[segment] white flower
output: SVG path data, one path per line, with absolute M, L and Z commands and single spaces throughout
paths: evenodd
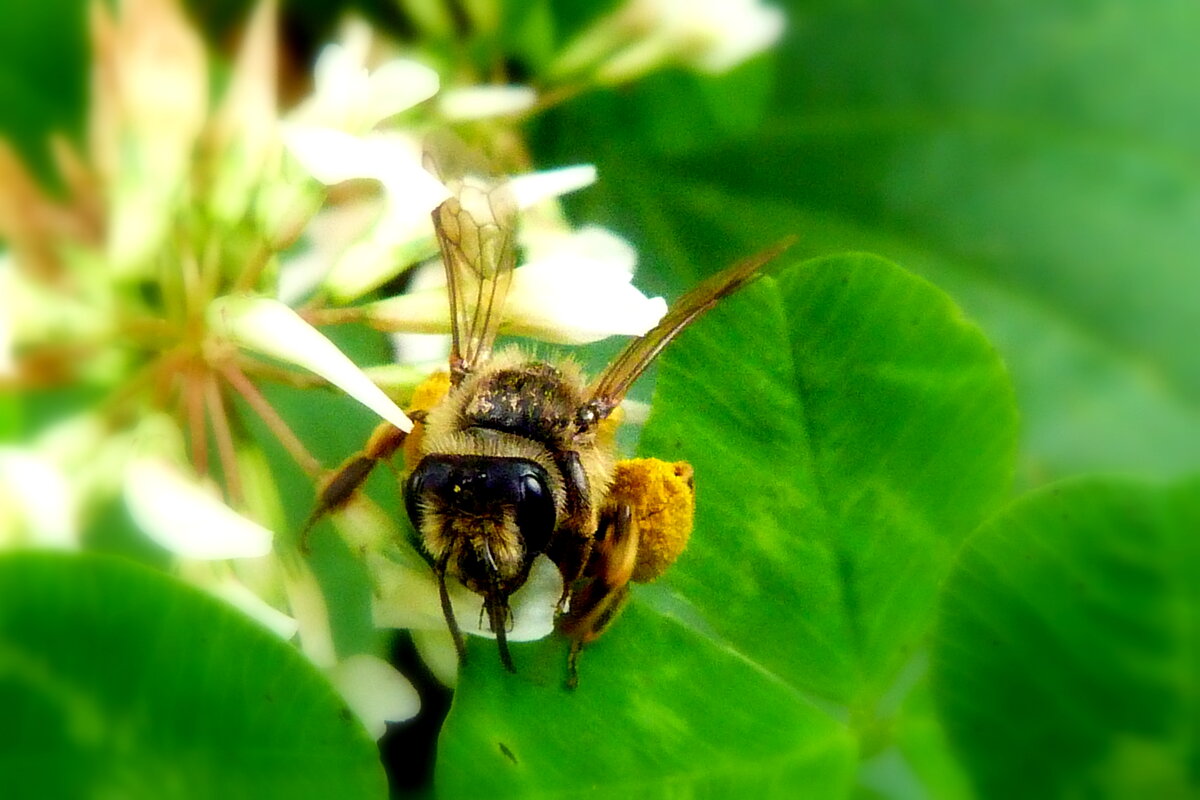
M 380 122 L 433 96 L 439 89 L 439 78 L 432 69 L 412 60 L 394 59 L 371 71 L 368 67 L 371 45 L 371 29 L 360 21 L 348 25 L 341 43 L 325 47 L 316 64 L 314 93 L 280 126 L 284 146 L 296 161 L 319 182 L 328 186 L 355 179 L 368 179 L 380 182 L 385 200 L 371 229 L 349 246 L 326 268 L 324 284 L 336 301 L 349 301 L 387 281 L 408 263 L 411 245 L 426 233 L 429 212 L 449 196 L 448 190 L 422 168 L 420 146 L 414 137 L 373 130 Z
M 377 590 L 374 600 L 374 621 L 377 626 L 431 631 L 446 630 L 446 622 L 441 606 L 437 580 L 429 566 L 423 563 L 402 563 L 377 556 L 368 560 L 368 567 L 374 576 Z M 555 611 L 562 592 L 562 577 L 557 567 L 545 556 L 537 556 L 527 580 L 509 599 L 512 626 L 507 632 L 507 641 L 518 642 L 538 640 L 553 632 Z M 463 633 L 494 639 L 486 614 L 483 614 L 483 598 L 453 579 L 447 579 L 447 586 L 456 618 Z
M 0 545 L 25 544 L 37 546 L 72 549 L 78 546 L 77 504 L 67 481 L 61 470 L 48 459 L 32 451 L 15 447 L 2 447 L 0 451 Z
M 415 717 L 420 708 L 420 698 L 411 683 L 388 663 L 377 657 L 366 654 L 355 654 L 341 661 L 329 673 L 329 677 L 350 708 L 359 718 L 370 735 L 377 740 L 386 732 L 386 722 L 400 722 Z
M 157 543 L 178 556 L 199 560 L 260 557 L 270 553 L 273 535 L 270 531 L 234 511 L 222 501 L 213 487 L 188 477 L 177 467 L 163 459 L 154 457 L 138 457 L 126 467 L 124 494 L 129 511 L 141 530 Z
M 372 179 L 382 184 L 384 201 L 373 224 L 339 254 L 328 270 L 323 285 L 337 301 L 351 300 L 387 281 L 431 247 L 430 212 L 450 196 L 450 191 L 421 166 L 419 145 L 403 135 L 378 133 L 359 138 L 331 129 L 286 126 L 282 134 L 290 152 L 321 182 L 330 185 L 353 179 Z
M 594 165 L 584 164 L 563 167 L 515 176 L 508 180 L 507 189 L 511 194 L 518 210 L 525 211 L 541 203 L 587 187 L 596 182 L 597 172 Z
M 450 191 L 419 165 L 419 149 L 415 142 L 399 136 L 376 135 L 377 145 L 368 142 L 364 155 L 351 155 L 354 146 L 338 147 L 335 141 L 339 133 L 303 131 L 294 143 L 293 153 L 311 153 L 314 160 L 327 159 L 325 164 L 313 166 L 321 179 L 333 183 L 354 178 L 373 178 L 383 183 L 386 199 L 384 211 L 365 231 L 357 227 L 332 230 L 335 226 L 319 224 L 324 230 L 311 237 L 322 236 L 328 241 L 316 242 L 313 249 L 332 261 L 321 284 L 334 301 L 344 302 L 357 298 L 396 276 L 407 266 L 434 254 L 435 248 L 430 212 L 450 195 Z M 567 193 L 589 186 L 597 177 L 593 165 L 574 165 L 512 177 L 506 186 L 519 210 L 526 211 Z M 343 239 L 341 251 L 332 256 L 329 239 Z M 316 263 L 308 262 L 314 272 L 321 269 Z M 526 224 L 526 232 L 537 226 Z M 345 234 L 358 233 L 357 239 Z M 367 152 L 374 146 L 379 152 Z
M 196 581 L 213 594 L 222 599 L 262 625 L 280 638 L 288 640 L 295 636 L 299 627 L 297 620 L 281 611 L 261 598 L 258 594 L 232 575 L 225 575 L 213 581 Z
M 318 57 L 314 72 L 314 92 L 291 116 L 291 122 L 309 126 L 330 128 L 353 133 L 365 133 L 381 121 L 434 96 L 439 89 L 439 77 L 433 70 L 415 61 L 403 59 L 390 60 L 372 71 L 368 67 L 372 36 L 370 27 L 361 21 L 353 21 L 343 30 L 343 42 L 327 45 Z
M 636 255 L 631 246 L 616 235 L 597 227 L 586 227 L 572 234 L 546 243 L 534 259 L 514 271 L 513 280 L 503 312 L 502 331 L 558 343 L 579 344 L 596 341 L 612 335 L 643 335 L 664 316 L 668 307 L 662 298 L 648 298 L 630 284 Z M 441 286 L 380 301 L 367 306 L 368 319 L 378 328 L 395 332 L 442 333 L 448 331 L 448 296 L 443 277 Z
M 213 301 L 208 310 L 208 322 L 212 331 L 240 346 L 306 368 L 329 381 L 400 429 L 409 432 L 413 424 L 400 408 L 359 368 L 328 339 L 283 303 L 269 298 L 245 296 L 224 296 Z
M 446 90 L 438 97 L 438 109 L 442 116 L 450 121 L 473 121 L 516 114 L 532 108 L 537 100 L 537 94 L 532 88 L 524 86 L 503 85 L 497 86 L 488 85 L 456 88 Z
M 668 310 L 662 297 L 648 298 L 630 284 L 637 255 L 635 250 L 621 238 L 599 227 L 585 227 L 557 243 L 551 250 L 537 256 L 515 271 L 506 306 L 506 332 L 558 343 L 582 344 L 614 335 L 639 336 L 653 328 Z

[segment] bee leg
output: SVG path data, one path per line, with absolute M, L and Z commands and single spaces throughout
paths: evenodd
M 555 463 L 564 478 L 566 506 L 560 534 L 554 538 L 561 544 L 556 552 L 549 554 L 559 568 L 563 578 L 563 590 L 556 607 L 556 615 L 561 615 L 567 607 L 573 585 L 582 578 L 589 560 L 594 536 L 580 530 L 589 524 L 592 514 L 589 483 L 578 452 L 567 451 L 556 456 Z
M 448 629 L 452 637 L 460 666 L 466 662 L 466 650 L 463 635 L 456 619 L 446 583 L 445 573 L 447 561 L 444 557 L 435 567 L 438 584 L 441 605 Z
M 560 543 L 570 541 L 572 548 L 564 547 L 557 551 L 551 553 L 551 560 L 555 562 L 563 579 L 563 588 L 555 610 L 556 619 L 569 613 L 572 590 L 583 577 L 594 546 L 594 537 L 585 537 L 572 530 L 564 530 L 558 535 Z
M 619 614 L 628 596 L 628 586 L 636 563 L 639 540 L 638 527 L 631 508 L 624 504 L 619 504 L 602 520 L 603 538 L 599 536 L 585 577 L 588 581 L 573 598 L 570 610 L 559 622 L 559 628 L 571 641 L 568 663 L 567 688 L 572 689 L 578 685 L 577 661 L 582 647 L 599 637 Z
M 309 552 L 309 538 L 312 528 L 327 515 L 343 507 L 366 480 L 376 465 L 382 461 L 387 462 L 403 444 L 407 436 L 405 432 L 386 422 L 376 427 L 363 450 L 344 461 L 320 486 L 316 506 L 307 519 L 300 533 L 300 547 L 303 552 Z

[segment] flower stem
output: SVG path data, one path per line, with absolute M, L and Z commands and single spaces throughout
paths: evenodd
M 209 371 L 205 376 L 205 395 L 220 458 L 231 505 L 240 506 L 244 497 L 233 436 L 225 406 L 216 375 Z
M 323 472 L 322 464 L 310 454 L 288 425 L 234 362 L 227 362 L 221 366 L 222 375 L 260 417 L 300 467 L 309 475 L 315 478 Z

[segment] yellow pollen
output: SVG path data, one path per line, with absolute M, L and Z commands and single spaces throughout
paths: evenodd
M 617 463 L 608 502 L 624 503 L 630 507 L 639 532 L 639 545 L 632 580 L 640 582 L 652 581 L 671 566 L 686 547 L 694 522 L 694 501 L 693 470 L 687 462 L 671 463 L 651 458 L 621 461 Z

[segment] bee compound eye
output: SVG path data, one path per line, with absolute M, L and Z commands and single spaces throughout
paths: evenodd
M 544 552 L 556 525 L 556 514 L 553 496 L 548 486 L 544 470 L 534 464 L 529 464 L 530 469 L 524 470 L 515 477 L 512 495 L 515 501 L 517 521 L 527 552 L 534 554 Z
M 406 482 L 403 494 L 406 512 L 415 530 L 420 531 L 422 513 L 419 501 L 425 481 L 424 476 L 419 467 L 410 474 Z
M 406 481 L 403 493 L 406 511 L 414 528 L 420 532 L 423 516 L 421 499 L 428 494 L 440 492 L 453 477 L 451 466 L 443 461 L 435 458 L 426 458 L 419 462 Z

